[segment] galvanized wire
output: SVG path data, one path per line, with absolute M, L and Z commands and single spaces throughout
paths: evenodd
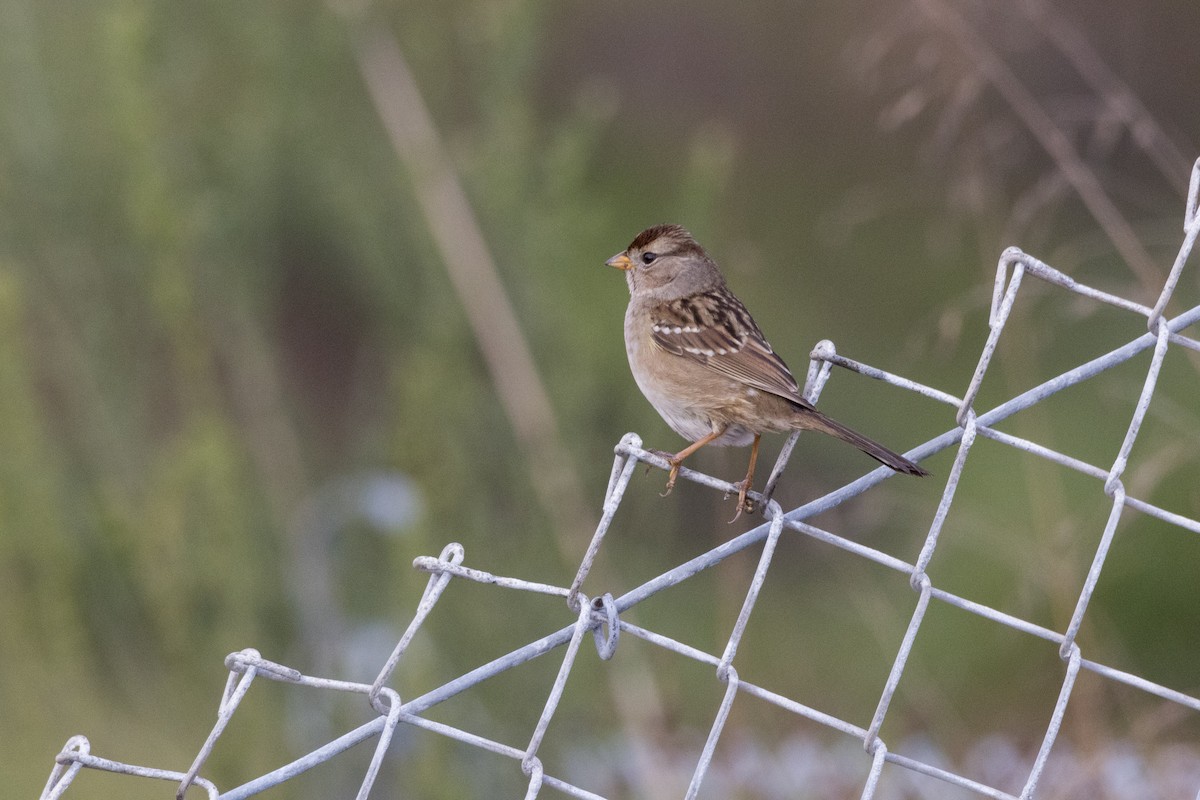
M 1165 313 L 1200 230 L 1200 160 L 1193 167 L 1184 223 L 1185 238 L 1153 308 L 1087 286 L 1013 247 L 998 262 L 989 321 L 990 332 L 965 393 L 961 397 L 841 356 L 827 340 L 813 350 L 804 393 L 815 403 L 835 366 L 877 379 L 955 409 L 955 427 L 909 451 L 908 458 L 919 460 L 953 447 L 956 455 L 922 548 L 913 564 L 812 525 L 806 521 L 860 494 L 893 474 L 885 466 L 787 513 L 770 497 L 797 438 L 793 436 L 785 445 L 762 494 L 753 494 L 767 522 L 659 575 L 620 596 L 587 597 L 581 590 L 639 463 L 667 469 L 663 455 L 644 448 L 637 434 L 628 434 L 618 443 L 598 527 L 568 588 L 497 575 L 463 565 L 464 548 L 452 542 L 436 557 L 418 557 L 413 566 L 431 575 L 411 623 L 371 685 L 316 677 L 265 659 L 251 648 L 226 658 L 229 677 L 218 706 L 217 720 L 186 774 L 94 757 L 85 736 L 73 736 L 59 753 L 41 798 L 60 799 L 81 769 L 88 768 L 176 782 L 180 799 L 192 785 L 202 788 L 214 800 L 242 800 L 288 780 L 366 740 L 376 738 L 374 754 L 356 795 L 361 800 L 369 795 L 395 730 L 402 722 L 511 759 L 527 780 L 526 800 L 548 786 L 570 797 L 604 800 L 598 794 L 549 774 L 538 755 L 588 631 L 592 632 L 601 659 L 611 658 L 623 634 L 713 668 L 715 680 L 725 684 L 724 696 L 699 754 L 685 798 L 697 797 L 718 746 L 730 709 L 740 695 L 751 696 L 860 741 L 865 751 L 862 799 L 875 797 L 888 765 L 931 776 L 981 796 L 1009 800 L 1033 798 L 1053 750 L 1080 669 L 1200 713 L 1200 699 L 1085 657 L 1076 639 L 1124 512 L 1131 509 L 1192 533 L 1200 533 L 1200 521 L 1129 495 L 1122 478 L 1151 401 L 1165 356 L 1172 346 L 1200 351 L 1200 341 L 1183 333 L 1200 319 L 1200 304 L 1169 319 Z M 1017 795 L 890 749 L 879 735 L 928 611 L 934 602 L 958 608 L 991 622 L 1057 644 L 1063 667 L 1061 686 L 1038 751 Z M 935 586 L 927 571 L 973 447 L 981 436 L 1097 480 L 1110 511 L 1066 630 L 1058 632 Z M 783 532 L 792 530 L 906 575 L 917 599 L 871 718 L 864 727 L 754 684 L 739 673 L 733 663 Z M 564 597 L 574 620 L 569 624 L 405 702 L 387 683 L 453 578 L 506 589 Z M 974 405 L 1001 337 L 1027 276 L 1146 319 L 1147 333 L 987 410 L 979 412 Z M 377 717 L 296 760 L 224 793 L 199 774 L 256 677 L 328 691 L 362 694 Z M 1038 443 L 996 429 L 997 423 L 1058 393 L 1146 352 L 1152 352 L 1143 385 L 1124 437 L 1108 468 L 1093 465 Z M 721 654 L 717 656 L 620 618 L 631 607 L 761 542 L 763 547 L 740 611 Z M 559 670 L 526 746 L 518 747 L 423 717 L 428 709 L 491 678 L 548 653 L 565 645 Z M 685 467 L 678 476 L 723 493 L 735 492 L 736 485 Z

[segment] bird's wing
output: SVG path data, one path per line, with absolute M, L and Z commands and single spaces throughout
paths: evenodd
M 658 305 L 651 310 L 652 338 L 655 343 L 670 353 L 693 360 L 717 372 L 763 391 L 777 395 L 806 408 L 813 408 L 800 394 L 798 384 L 785 363 L 773 350 L 742 303 L 725 288 L 716 289 Z

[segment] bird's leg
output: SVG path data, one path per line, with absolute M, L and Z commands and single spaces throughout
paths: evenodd
M 747 494 L 752 485 L 761 435 L 755 435 L 752 446 L 747 474 L 743 481 L 738 484 L 739 492 L 737 507 L 734 517 L 728 522 L 733 523 L 739 518 L 743 511 L 750 513 L 754 510 L 753 501 L 747 500 Z
M 665 490 L 661 496 L 666 496 L 670 494 L 674 486 L 682 461 L 705 445 L 710 443 L 724 434 L 728 426 L 723 426 L 706 436 L 694 442 L 690 445 L 667 459 L 670 466 L 667 484 Z

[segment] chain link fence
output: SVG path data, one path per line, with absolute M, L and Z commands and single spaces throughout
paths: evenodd
M 1152 398 L 1163 361 L 1171 346 L 1200 351 L 1200 341 L 1182 333 L 1200 320 L 1200 304 L 1171 318 L 1165 314 L 1200 230 L 1200 160 L 1192 169 L 1184 225 L 1185 237 L 1156 303 L 1151 308 L 1085 285 L 1015 248 L 1003 252 L 998 264 L 989 320 L 990 332 L 964 395 L 959 397 L 841 356 L 827 340 L 813 350 L 804 394 L 815 403 L 836 365 L 953 408 L 957 425 L 906 454 L 920 460 L 952 447 L 957 452 L 923 547 L 913 564 L 810 524 L 808 520 L 855 497 L 892 475 L 885 466 L 789 512 L 769 498 L 799 434 L 785 444 L 760 501 L 765 523 L 663 573 L 621 596 L 587 597 L 581 590 L 639 463 L 667 469 L 663 456 L 643 448 L 639 436 L 629 433 L 619 443 L 596 532 L 569 587 L 494 575 L 465 565 L 463 547 L 450 543 L 439 555 L 417 558 L 413 566 L 431 575 L 412 621 L 372 684 L 309 676 L 248 649 L 226 657 L 229 677 L 220 701 L 217 721 L 186 773 L 118 762 L 93 754 L 85 736 L 73 736 L 59 753 L 41 798 L 62 798 L 81 769 L 97 769 L 175 783 L 181 799 L 191 786 L 205 791 L 212 800 L 242 800 L 287 781 L 364 741 L 375 740 L 374 752 L 356 796 L 363 800 L 369 795 L 397 726 L 412 725 L 509 759 L 527 778 L 527 800 L 549 787 L 569 797 L 602 800 L 601 795 L 546 772 L 538 754 L 588 633 L 603 661 L 613 657 L 621 637 L 633 637 L 709 667 L 725 692 L 695 764 L 685 798 L 699 796 L 732 705 L 741 695 L 754 697 L 862 743 L 863 799 L 875 798 L 889 766 L 934 777 L 979 796 L 1009 800 L 1033 798 L 1049 761 L 1078 676 L 1083 670 L 1200 713 L 1199 698 L 1085 657 L 1076 639 L 1124 513 L 1131 510 L 1192 534 L 1200 534 L 1200 521 L 1130 495 L 1121 479 Z M 745 680 L 736 669 L 737 653 L 780 539 L 786 531 L 802 534 L 905 575 L 915 595 L 914 609 L 872 717 L 865 725 L 841 718 Z M 927 572 L 972 449 L 980 436 L 1096 480 L 1096 497 L 1111 508 L 1065 632 L 1050 629 L 935 586 Z M 1063 677 L 1041 745 L 1017 788 L 991 786 L 916 757 L 892 751 L 879 735 L 929 609 L 938 602 L 1010 629 L 1058 645 Z M 459 676 L 418 697 L 406 700 L 386 684 L 453 578 L 563 598 L 574 620 L 560 629 Z M 975 402 L 1011 312 L 1028 277 L 1144 318 L 1149 332 L 987 410 L 976 410 Z M 378 716 L 289 764 L 224 792 L 199 774 L 256 678 L 362 696 Z M 1147 351 L 1152 353 L 1132 419 L 1110 465 L 1100 467 L 995 428 L 1000 421 Z M 735 624 L 721 653 L 709 653 L 621 618 L 624 613 L 643 601 L 753 546 L 762 550 Z M 425 711 L 497 675 L 559 650 L 563 660 L 527 744 L 516 746 L 426 718 Z M 679 476 L 725 494 L 737 490 L 731 483 L 683 467 Z

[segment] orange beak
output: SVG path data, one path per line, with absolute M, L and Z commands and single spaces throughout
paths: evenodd
M 633 268 L 634 264 L 626 254 L 623 252 L 609 259 L 604 263 L 607 265 L 622 270 L 628 270 Z

